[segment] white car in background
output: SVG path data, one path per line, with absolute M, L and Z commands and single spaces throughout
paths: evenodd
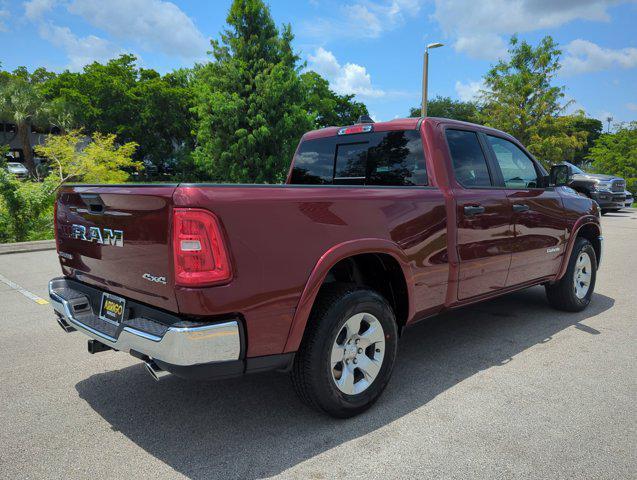
M 626 190 L 625 193 L 626 198 L 625 201 L 625 207 L 631 207 L 634 201 L 634 200 L 633 196 L 631 192 Z
M 24 179 L 28 177 L 29 173 L 27 168 L 23 164 L 16 162 L 8 162 L 6 168 L 8 172 L 14 174 L 17 178 Z

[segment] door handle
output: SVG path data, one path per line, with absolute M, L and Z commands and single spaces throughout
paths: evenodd
M 464 212 L 465 216 L 473 216 L 479 214 L 481 214 L 485 212 L 485 207 L 478 205 L 467 205 L 469 206 L 464 206 Z
M 514 204 L 512 208 L 513 208 L 513 211 L 517 213 L 524 212 L 530 210 L 530 208 L 528 205 L 524 204 Z

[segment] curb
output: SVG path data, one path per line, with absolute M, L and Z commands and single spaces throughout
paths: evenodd
M 41 241 L 36 241 L 12 243 L 8 243 L 0 244 L 0 255 L 19 253 L 25 253 L 49 250 L 54 250 L 56 246 L 55 240 L 39 240 Z

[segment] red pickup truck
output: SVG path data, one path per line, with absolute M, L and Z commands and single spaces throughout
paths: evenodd
M 168 184 L 136 185 L 79 185 L 63 187 L 57 199 L 55 216 L 57 248 L 63 276 L 50 281 L 49 291 L 59 324 L 66 332 L 77 330 L 89 336 L 89 352 L 120 349 L 142 360 L 155 380 L 170 374 L 186 378 L 208 379 L 274 369 L 290 372 L 297 391 L 305 402 L 334 416 L 349 417 L 366 409 L 378 398 L 388 382 L 397 354 L 398 338 L 405 328 L 430 316 L 530 286 L 545 285 L 549 303 L 560 310 L 579 311 L 590 303 L 602 250 L 599 206 L 567 187 L 566 166 L 555 166 L 549 174 L 517 140 L 498 130 L 446 119 L 423 118 L 326 128 L 303 135 L 284 185 Z

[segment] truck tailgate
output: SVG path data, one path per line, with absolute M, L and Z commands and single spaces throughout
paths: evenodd
M 172 197 L 177 185 L 157 185 L 141 186 L 131 185 L 127 186 L 76 186 L 62 188 L 57 202 L 56 231 L 60 261 L 65 275 L 114 293 L 172 311 L 178 311 L 173 286 L 171 234 L 171 215 Z

